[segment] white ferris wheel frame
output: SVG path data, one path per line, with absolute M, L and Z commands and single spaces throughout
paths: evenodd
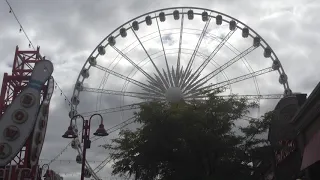
M 77 107 L 79 103 L 79 97 L 80 93 L 83 89 L 82 85 L 86 77 L 83 77 L 83 71 L 89 71 L 91 67 L 95 65 L 92 61 L 92 58 L 96 59 L 100 55 L 99 50 L 104 49 L 108 46 L 111 46 L 110 42 L 110 37 L 114 39 L 114 40 L 121 35 L 120 33 L 122 28 L 126 26 L 125 31 L 132 29 L 132 23 L 139 19 L 138 24 L 139 25 L 142 23 L 146 23 L 146 19 L 141 20 L 141 18 L 149 16 L 153 19 L 159 19 L 159 14 L 164 11 L 166 12 L 171 10 L 172 12 L 164 14 L 166 16 L 173 16 L 173 10 L 181 10 L 178 15 L 188 15 L 188 10 L 193 10 L 194 15 L 198 15 L 200 16 L 203 14 L 200 12 L 211 12 L 208 15 L 209 18 L 213 18 L 215 19 L 218 15 L 222 16 L 222 22 L 230 24 L 231 20 L 236 22 L 236 28 L 242 30 L 246 27 L 249 31 L 248 36 L 253 39 L 256 37 L 260 38 L 259 47 L 263 48 L 265 52 L 267 48 L 271 52 L 269 57 L 273 62 L 273 64 L 277 63 L 278 67 L 271 70 L 278 71 L 279 75 L 279 83 L 283 85 L 284 91 L 283 96 L 288 96 L 292 94 L 292 92 L 290 89 L 287 76 L 276 54 L 265 40 L 255 31 L 247 25 L 239 20 L 233 17 L 223 13 L 209 9 L 196 7 L 172 7 L 170 8 L 166 8 L 160 9 L 143 14 L 132 19 L 128 21 L 121 25 L 113 31 L 100 42 L 95 48 L 89 56 L 83 66 L 78 76 L 71 100 L 71 110 L 69 114 L 74 115 L 77 113 Z M 99 178 L 86 160 L 86 166 L 91 173 L 94 179 L 99 180 Z M 265 97 L 267 99 L 276 99 L 281 98 L 281 95 L 270 95 Z M 76 146 L 79 154 L 82 154 L 81 146 Z M 272 67 L 264 70 L 266 73 Z M 102 170 L 98 167 L 98 171 Z M 78 139 L 77 142 L 81 142 Z

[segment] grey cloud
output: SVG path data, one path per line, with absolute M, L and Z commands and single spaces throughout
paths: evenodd
M 318 19 L 319 3 L 314 1 L 313 4 L 307 5 L 301 8 L 300 3 L 306 1 L 263 1 L 259 3 L 247 0 L 241 1 L 210 1 L 206 0 L 200 1 L 139 1 L 133 0 L 127 1 L 123 0 L 117 1 L 98 1 L 94 3 L 86 1 L 42 1 L 32 0 L 27 2 L 17 1 L 10 1 L 21 22 L 35 45 L 41 45 L 41 53 L 51 58 L 55 66 L 54 76 L 66 95 L 71 98 L 74 83 L 82 66 L 86 59 L 97 44 L 112 31 L 123 23 L 139 15 L 155 9 L 183 5 L 205 7 L 220 11 L 233 16 L 247 23 L 261 35 L 265 38 L 277 54 L 289 77 L 289 81 L 293 91 L 310 92 L 319 81 L 316 67 L 319 67 L 318 54 L 319 44 L 317 40 L 319 36 L 318 29 L 320 21 Z M 61 137 L 68 125 L 69 121 L 68 115 L 69 107 L 64 101 L 64 97 L 60 97 L 60 92 L 56 90 L 51 105 L 50 118 L 45 142 L 41 158 L 51 159 L 65 147 L 69 141 Z M 19 33 L 19 28 L 3 1 L 0 5 L 0 18 L 3 26 L 0 26 L 0 52 L 2 59 L 0 63 L 0 80 L 4 72 L 11 72 L 9 66 L 13 59 L 15 46 L 19 45 L 22 49 L 28 49 L 28 44 L 23 35 Z M 271 76 L 258 78 L 259 85 L 264 92 L 276 92 L 280 91 L 277 74 Z M 51 164 L 52 169 L 65 173 L 71 174 L 80 172 L 80 166 L 73 162 L 67 163 L 57 161 Z M 88 155 L 90 160 L 102 160 L 109 154 L 97 146 L 106 142 L 102 139 L 93 143 Z M 82 93 L 81 100 L 81 110 L 94 110 L 96 103 L 96 94 Z M 121 102 L 119 97 L 103 95 L 101 109 L 113 107 Z M 120 114 L 104 114 L 106 129 L 115 125 L 121 121 Z M 254 61 L 257 57 L 261 58 L 262 54 L 252 54 L 248 60 L 255 69 L 263 68 L 271 60 L 266 60 L 265 64 L 260 64 Z M 58 159 L 75 159 L 77 153 L 69 147 Z M 262 101 L 261 113 L 274 108 L 276 101 Z M 143 57 L 147 57 L 141 49 L 130 54 L 133 59 L 139 61 Z M 123 66 L 118 66 L 117 71 L 127 74 L 130 68 Z M 98 72 L 91 77 L 98 77 L 99 81 L 93 81 L 94 84 L 99 84 L 103 74 Z M 106 168 L 100 173 L 101 177 L 110 175 L 110 168 Z M 79 179 L 79 174 L 73 176 L 65 175 L 65 180 Z M 109 143 L 110 138 L 117 136 L 117 131 L 104 139 Z M 164 67 L 164 61 L 160 58 L 156 60 L 160 67 Z M 127 90 L 138 91 L 139 89 L 134 86 L 129 86 Z M 94 121 L 91 132 L 93 132 L 99 123 Z M 143 68 L 151 72 L 150 63 Z M 241 70 L 240 65 L 234 67 L 233 71 Z M 149 45 L 150 52 L 158 50 Z M 126 98 L 124 103 L 130 103 L 132 99 Z M 210 52 L 203 47 L 202 51 L 206 54 Z M 142 79 L 141 73 L 133 78 Z M 237 43 L 238 47 L 245 47 L 245 44 Z M 122 85 L 111 88 L 121 89 Z M 110 78 L 113 86 L 115 78 Z M 94 167 L 100 163 L 91 163 Z M 133 125 L 129 128 L 134 128 L 138 125 Z M 174 41 L 173 46 L 179 43 Z M 227 52 L 227 57 L 232 57 Z M 189 54 L 184 57 L 189 58 Z M 238 87 L 237 91 L 242 91 Z

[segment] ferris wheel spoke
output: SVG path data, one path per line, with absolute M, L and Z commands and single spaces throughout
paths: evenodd
M 112 161 L 112 159 L 110 158 L 108 159 L 103 163 L 105 164 L 102 164 L 97 170 L 96 168 L 96 173 L 99 173 L 106 165 Z M 130 178 L 125 178 L 128 179 Z
M 146 93 L 132 92 L 119 91 L 111 90 L 101 89 L 93 88 L 83 87 L 83 91 L 88 92 L 100 93 L 114 95 L 121 96 L 125 96 L 134 97 L 142 99 L 148 99 L 152 98 L 157 99 L 164 99 L 163 95 L 161 94 Z
M 107 130 L 108 133 L 110 134 L 118 130 L 120 130 L 125 127 L 135 122 L 136 116 L 133 116 L 124 121 L 108 129 Z M 91 139 L 93 139 L 92 142 L 96 141 L 104 137 L 99 136 L 101 137 L 97 136 L 95 136 Z
M 164 76 L 167 82 L 168 81 L 169 83 L 169 78 L 165 70 L 163 69 L 162 68 Z
M 151 83 L 153 84 L 153 85 L 157 87 L 158 86 L 160 86 L 158 84 L 163 84 L 163 83 L 160 77 L 156 74 L 154 74 L 155 78 L 156 78 L 157 84 Z M 168 86 L 167 82 L 166 84 L 165 82 L 166 86 L 167 88 Z
M 154 67 L 160 77 L 162 81 L 161 86 L 163 86 L 164 90 L 165 89 L 168 88 L 168 83 L 166 82 L 160 71 L 156 65 L 155 64 L 151 57 L 145 48 L 140 39 L 132 28 L 131 26 L 131 29 L 134 34 L 136 38 L 139 42 L 141 46 L 144 50 L 144 51 L 147 55 L 150 60 L 150 61 Z M 167 87 L 165 88 L 164 85 L 167 85 Z
M 180 88 L 182 84 L 184 84 L 185 81 L 189 76 L 185 73 L 189 72 L 192 66 L 197 53 L 200 47 L 202 41 L 209 25 L 211 20 L 211 18 L 209 18 L 204 27 L 201 34 L 200 35 L 199 39 L 192 55 L 188 63 L 184 74 L 182 74 L 181 81 L 180 85 L 179 83 Z M 190 73 L 189 74 L 190 76 Z
M 220 67 L 216 69 L 212 72 L 200 79 L 193 83 L 193 81 L 187 85 L 187 87 L 183 90 L 184 92 L 189 90 L 190 89 L 196 89 L 202 86 L 217 75 L 230 66 L 244 57 L 251 52 L 257 48 L 258 47 L 251 46 L 224 64 L 220 66 Z
M 178 72 L 175 72 L 173 65 L 171 68 L 173 80 L 174 82 L 174 86 L 177 87 L 178 86 L 177 83 L 178 85 L 178 81 L 179 75 L 178 77 Z
M 175 86 L 173 84 L 172 78 L 169 67 L 166 54 L 164 47 L 163 41 L 159 25 L 158 21 L 158 17 L 154 18 L 156 19 L 157 26 L 159 35 L 161 42 L 162 47 L 165 61 L 167 70 L 168 72 L 168 79 L 167 79 L 163 82 L 165 83 L 167 88 L 168 88 L 168 86 L 167 82 L 170 83 L 171 86 Z
M 161 92 L 157 91 L 156 91 L 158 87 L 158 84 L 162 83 L 160 82 L 155 82 L 147 80 L 147 82 L 151 85 L 146 85 L 149 87 L 147 88 L 141 88 L 145 91 L 150 92 L 160 93 L 160 94 L 165 92 L 165 90 L 161 89 Z
M 104 168 L 112 159 L 109 157 L 108 157 L 100 163 L 93 171 L 96 173 L 100 172 L 100 170 Z
M 135 122 L 136 118 L 136 116 L 133 116 L 131 117 L 126 120 L 121 122 L 121 123 L 114 125 L 116 126 L 112 126 L 112 127 L 107 129 L 108 132 L 111 133 L 112 133 L 120 129 L 121 129 L 126 126 Z
M 94 66 L 94 67 L 106 72 L 122 79 L 126 81 L 128 81 L 142 88 L 143 89 L 148 91 L 149 92 L 158 93 L 162 93 L 163 90 L 159 89 L 159 87 L 155 86 L 151 86 L 138 81 L 123 75 L 114 71 L 97 64 L 97 65 Z
M 200 76 L 202 72 L 208 64 L 215 56 L 220 50 L 224 45 L 227 42 L 237 29 L 233 30 L 230 30 L 229 32 L 222 40 L 219 44 L 212 52 L 208 57 L 199 67 L 187 80 L 185 84 L 189 84 L 190 80 L 192 82 L 196 80 L 198 76 Z M 181 88 L 183 89 L 184 87 L 182 86 Z
M 189 77 L 192 72 L 192 69 L 188 70 L 190 71 L 183 70 L 183 72 L 181 73 L 183 73 L 182 77 L 179 78 L 188 77 Z M 184 78 L 183 80 L 182 78 L 180 85 L 180 87 L 185 86 Z
M 83 115 L 85 117 L 89 116 L 95 113 L 104 114 L 112 113 L 117 112 L 127 111 L 130 110 L 138 109 L 141 107 L 139 106 L 145 103 L 143 102 L 139 103 L 137 103 L 121 106 L 105 109 L 94 111 L 92 111 L 80 113 L 79 114 Z
M 263 95 L 215 95 L 218 97 L 229 99 L 227 98 L 233 98 L 237 99 L 246 98 L 250 100 L 254 100 L 267 99 L 281 99 L 283 96 L 283 94 L 267 94 Z M 201 95 L 199 96 L 185 98 L 188 99 L 201 99 L 208 98 L 208 96 Z
M 184 17 L 183 8 L 182 11 L 182 15 L 180 29 L 179 44 L 178 56 L 176 68 L 175 81 L 175 86 L 178 87 L 178 78 L 179 80 L 181 75 L 180 72 L 180 68 L 181 52 L 182 41 L 183 33 Z
M 206 86 L 200 88 L 192 89 L 188 92 L 186 94 L 190 95 L 185 97 L 187 98 L 190 96 L 196 96 L 202 94 L 203 91 L 210 90 L 218 89 L 226 86 L 230 84 L 233 84 L 244 80 L 262 75 L 271 72 L 275 70 L 271 67 L 269 67 L 264 69 L 250 73 L 234 78 L 227 81 L 223 81 L 218 83 Z
M 120 50 L 115 46 L 112 46 L 113 50 L 114 49 L 123 57 L 133 66 L 149 79 L 149 80 L 155 82 L 156 84 L 154 85 L 160 86 L 158 87 L 163 90 L 166 88 L 163 85 L 163 83 L 159 83 L 150 75 L 139 66 L 135 63 Z

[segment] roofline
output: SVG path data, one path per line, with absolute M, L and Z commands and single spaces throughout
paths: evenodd
M 305 103 L 304 103 L 300 109 L 295 115 L 292 119 L 291 122 L 291 123 L 295 123 L 298 122 L 298 121 L 306 112 L 310 110 L 310 106 L 314 104 L 314 101 L 317 99 L 315 98 L 320 96 L 320 82 L 319 82 L 307 99 Z M 305 122 L 308 123 L 310 122 Z M 306 123 L 301 123 L 304 124 Z

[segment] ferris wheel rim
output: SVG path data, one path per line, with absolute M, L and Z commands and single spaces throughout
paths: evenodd
M 105 37 L 95 48 L 90 55 L 89 55 L 81 69 L 81 70 L 85 69 L 86 65 L 88 64 L 89 58 L 93 56 L 93 55 L 103 43 L 107 41 L 107 39 L 124 26 L 128 24 L 131 26 L 129 23 L 135 21 L 135 20 L 150 14 L 167 10 L 180 9 L 192 9 L 208 11 L 224 16 L 230 19 L 232 19 L 228 21 L 224 19 L 222 21 L 229 22 L 234 19 L 237 23 L 236 24 L 237 28 L 239 28 L 239 24 L 249 29 L 249 36 L 254 37 L 250 35 L 252 33 L 261 39 L 261 41 L 266 45 L 260 44 L 264 49 L 268 46 L 271 50 L 271 54 L 275 56 L 274 57 L 270 56 L 271 60 L 277 60 L 281 61 L 279 59 L 276 54 L 271 47 L 263 37 L 258 34 L 255 30 L 238 19 L 226 14 L 219 11 L 213 10 L 206 8 L 195 7 L 189 6 L 180 6 L 176 7 L 164 8 L 148 12 L 131 19 L 119 26 Z M 285 90 L 289 90 L 290 91 L 289 83 L 287 80 L 283 85 Z M 281 75 L 280 70 L 283 72 L 281 73 L 286 75 L 286 74 L 281 63 L 282 62 L 280 62 L 279 75 L 280 73 Z M 76 91 L 78 91 L 74 88 L 72 97 L 76 96 L 75 95 L 79 96 L 80 92 L 79 90 L 76 94 Z M 77 105 L 74 106 L 71 102 L 71 109 L 76 110 Z M 77 78 L 77 82 L 78 82 L 81 76 L 80 72 Z M 144 20 L 143 20 L 138 23 L 140 24 L 146 21 Z M 181 12 L 181 14 L 186 14 L 186 12 Z M 173 14 L 165 14 L 165 16 L 171 15 Z M 106 43 L 105 47 L 109 45 L 109 43 Z M 89 65 L 88 70 L 92 67 Z M 118 33 L 115 37 L 119 36 L 119 34 Z M 160 16 L 156 16 L 152 18 L 155 18 Z M 211 17 L 215 18 L 216 17 L 210 16 Z M 100 56 L 98 54 L 96 57 Z M 82 81 L 83 82 L 84 78 Z
M 236 26 L 237 28 L 242 29 L 239 25 L 239 24 L 249 29 L 249 36 L 251 36 L 251 38 L 255 37 L 259 37 L 263 43 L 259 45 L 264 49 L 268 47 L 271 49 L 271 54 L 274 56 L 270 56 L 271 61 L 279 60 L 276 54 L 271 47 L 265 40 L 262 36 L 261 36 L 254 30 L 252 28 L 241 21 L 231 16 L 221 12 L 205 8 L 193 7 L 171 7 L 169 8 L 165 8 L 152 11 L 146 13 L 136 17 L 124 23 L 117 28 L 108 35 L 99 43 L 88 57 L 81 70 L 79 74 L 76 83 L 77 81 L 78 83 L 81 76 L 81 71 L 85 68 L 89 61 L 89 58 L 93 56 L 100 46 L 103 46 L 104 48 L 108 46 L 109 45 L 108 41 L 104 46 L 103 45 L 108 39 L 110 37 L 113 35 L 123 27 L 127 25 L 130 27 L 126 29 L 133 27 L 129 24 L 136 20 L 145 16 L 150 15 L 154 13 L 158 13 L 162 11 L 181 9 L 203 10 L 208 12 L 212 12 L 225 17 L 229 18 L 231 20 L 227 20 L 223 19 L 223 21 L 228 23 L 232 20 L 233 20 L 237 22 Z M 80 91 L 79 91 L 74 88 L 73 94 L 72 97 L 76 96 L 79 97 L 80 93 Z M 281 63 L 280 61 L 279 75 L 280 74 L 285 74 L 285 72 Z M 285 90 L 290 90 L 288 81 L 286 81 L 283 85 Z M 73 105 L 75 104 L 71 103 L 71 110 L 77 110 L 77 105 Z M 86 162 L 87 167 L 92 170 L 91 166 Z M 160 14 L 156 14 L 153 18 L 158 18 Z M 188 14 L 185 12 L 179 12 L 179 14 Z M 146 21 L 144 20 L 143 20 L 138 23 L 140 24 L 144 22 Z M 119 32 L 118 34 L 113 37 L 117 38 L 119 36 Z M 169 14 L 165 14 L 165 16 L 173 15 L 171 14 L 173 13 Z M 101 55 L 97 54 L 95 58 L 96 58 Z M 209 15 L 209 17 L 216 18 L 213 16 Z M 88 70 L 92 67 L 89 65 Z M 83 82 L 85 78 L 83 78 L 81 82 Z M 198 14 L 194 13 L 196 14 L 194 15 L 200 15 Z

